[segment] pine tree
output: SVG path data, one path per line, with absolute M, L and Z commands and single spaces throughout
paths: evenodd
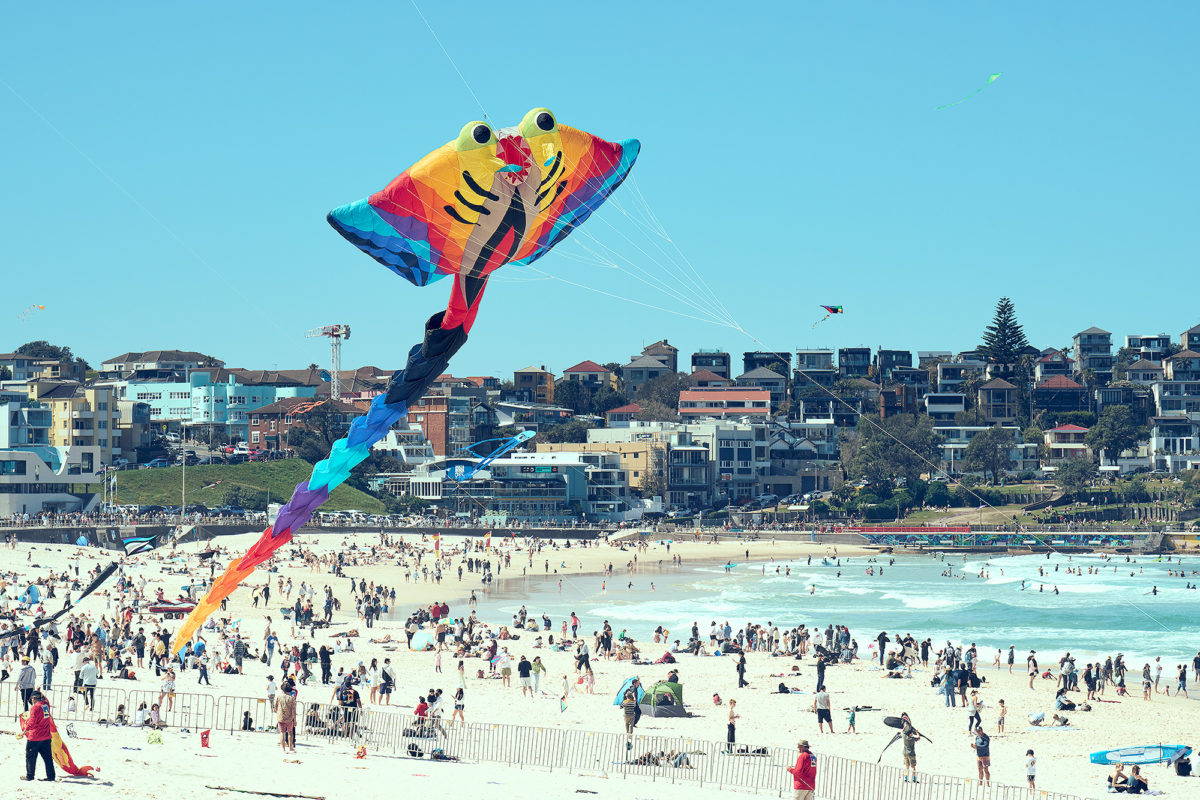
M 983 343 L 979 351 L 992 363 L 1003 365 L 1013 365 L 1017 363 L 1022 349 L 1029 346 L 1021 325 L 1017 321 L 1013 303 L 1008 297 L 1002 297 L 997 303 L 994 317 L 991 325 L 987 326 L 983 334 Z

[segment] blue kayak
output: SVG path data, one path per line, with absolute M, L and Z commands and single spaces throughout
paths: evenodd
M 1131 747 L 1095 752 L 1090 755 L 1090 762 L 1096 764 L 1148 764 L 1164 762 L 1172 762 L 1180 758 L 1187 757 L 1192 751 L 1190 747 L 1183 745 L 1152 745 L 1154 746 Z

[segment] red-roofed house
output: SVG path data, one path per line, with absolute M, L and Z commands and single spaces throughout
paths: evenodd
M 709 417 L 722 418 L 736 418 L 746 416 L 760 416 L 764 418 L 769 417 L 771 406 L 771 394 L 768 389 L 728 388 L 717 388 L 694 388 L 681 391 L 678 412 L 686 419 Z
M 725 387 L 732 385 L 732 381 L 708 369 L 702 368 L 693 372 L 690 377 L 697 388 Z
M 1048 448 L 1048 463 L 1052 464 L 1061 463 L 1077 458 L 1091 458 L 1091 452 L 1085 441 L 1089 428 L 1068 424 L 1045 431 L 1044 438 Z
M 1036 386 L 1033 393 L 1033 401 L 1035 409 L 1056 412 L 1065 412 L 1082 411 L 1087 409 L 1086 389 L 1078 383 L 1063 375 L 1057 375 L 1047 379 Z
M 635 403 L 632 403 L 609 410 L 606 414 L 606 423 L 608 427 L 628 427 L 628 423 L 636 417 L 642 410 L 641 406 Z
M 616 389 L 617 383 L 616 375 L 611 371 L 593 361 L 587 360 L 565 370 L 561 380 L 578 382 L 585 385 L 594 390 L 599 389 L 602 385 L 607 385 L 611 388 Z

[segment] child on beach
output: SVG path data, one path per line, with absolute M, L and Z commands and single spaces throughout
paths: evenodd
M 1031 791 L 1035 788 L 1036 768 L 1036 758 L 1034 754 L 1034 750 L 1028 749 L 1026 755 L 1026 772 L 1028 785 Z
M 849 711 L 848 722 L 848 727 L 845 733 L 856 733 L 855 723 L 856 717 L 856 713 L 853 709 Z
M 998 700 L 999 710 L 999 714 L 997 720 L 997 734 L 1001 736 L 1004 732 L 1005 721 L 1007 712 L 1007 708 L 1003 699 Z

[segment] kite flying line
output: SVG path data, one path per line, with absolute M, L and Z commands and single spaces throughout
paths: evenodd
M 937 107 L 940 110 L 955 106 L 965 101 L 976 94 L 980 93 L 1000 77 L 1002 73 L 997 73 L 991 75 L 986 83 L 978 89 L 959 100 L 949 104 Z

